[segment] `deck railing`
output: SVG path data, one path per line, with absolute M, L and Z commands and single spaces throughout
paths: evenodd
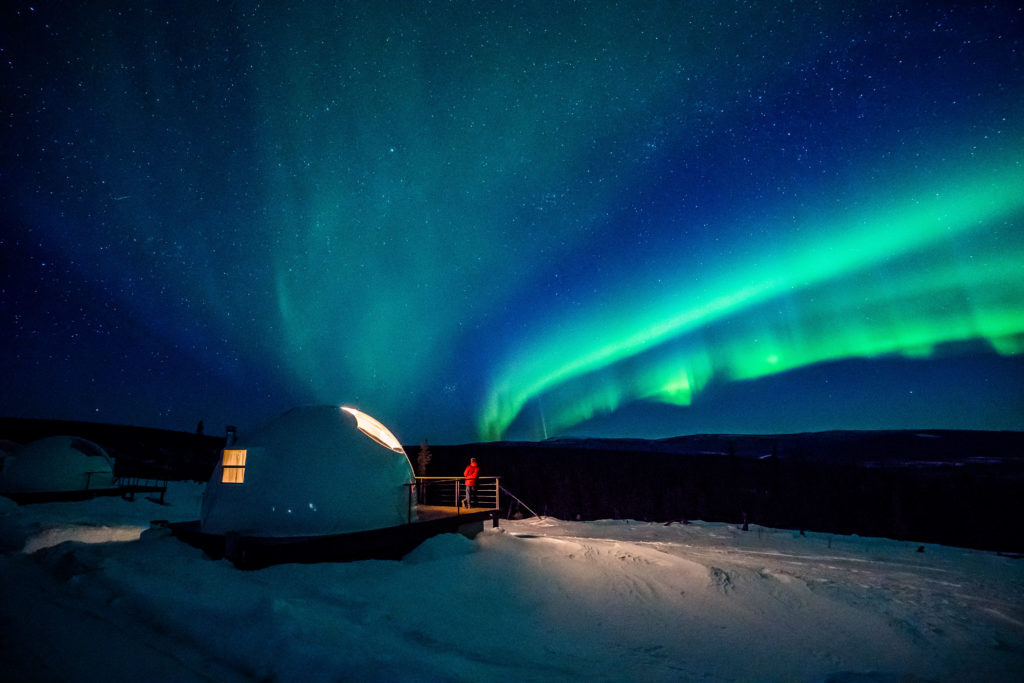
M 466 495 L 465 477 L 422 477 L 416 476 L 416 502 L 421 505 L 448 507 L 455 507 L 461 513 Z M 471 508 L 475 510 L 491 510 L 498 509 L 500 505 L 500 477 L 478 477 Z
M 154 492 L 160 494 L 159 503 L 163 504 L 168 482 L 166 479 L 154 479 L 150 478 L 121 476 L 115 478 L 115 485 L 121 490 L 122 496 L 127 500 L 134 501 L 135 493 L 144 492 Z

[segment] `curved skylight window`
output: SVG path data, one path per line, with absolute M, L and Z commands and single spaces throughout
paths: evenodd
M 378 421 L 370 416 L 356 409 L 344 406 L 341 406 L 342 410 L 351 414 L 355 417 L 357 424 L 357 428 L 365 434 L 380 444 L 396 452 L 406 454 L 397 438 L 382 424 Z

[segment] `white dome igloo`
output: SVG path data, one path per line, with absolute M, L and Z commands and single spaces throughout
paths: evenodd
M 71 492 L 114 488 L 113 462 L 103 448 L 90 441 L 72 436 L 53 436 L 34 441 L 22 447 L 4 459 L 3 469 L 0 473 L 0 493 L 14 494 Z
M 209 481 L 203 501 L 200 523 L 203 533 L 218 534 L 236 533 L 253 537 L 296 537 L 345 533 L 390 527 L 406 523 L 410 518 L 410 485 L 415 481 L 411 464 L 397 439 L 382 424 L 357 410 L 335 406 L 313 406 L 294 408 L 236 443 L 227 446 Z

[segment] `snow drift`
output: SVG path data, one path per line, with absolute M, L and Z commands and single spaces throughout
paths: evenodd
M 202 486 L 172 483 L 166 506 L 115 499 L 29 506 L 0 503 L 0 572 L 0 657 L 8 680 L 124 680 L 137 675 L 152 680 L 535 680 L 774 681 L 1017 680 L 1024 664 L 1024 567 L 1022 560 L 974 550 L 864 538 L 703 523 L 663 525 L 624 521 L 566 522 L 548 518 L 507 522 L 470 540 L 453 534 L 432 538 L 401 560 L 278 566 L 251 572 L 236 571 L 228 561 L 213 561 L 148 522 L 155 518 L 184 521 L 197 517 Z M 86 537 L 50 545 L 41 541 L 74 538 L 75 527 Z M 99 541 L 103 526 L 112 530 L 106 543 Z

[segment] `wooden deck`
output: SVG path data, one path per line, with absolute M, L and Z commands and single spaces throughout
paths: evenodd
M 444 533 L 458 533 L 471 538 L 481 531 L 489 520 L 492 526 L 498 526 L 498 509 L 482 508 L 462 508 L 438 506 L 417 506 L 418 520 L 411 523 L 384 528 L 350 533 L 299 537 L 249 537 L 236 534 L 219 535 L 202 533 L 199 521 L 163 524 L 179 539 L 202 550 L 213 559 L 227 558 L 240 569 L 257 569 L 281 563 L 341 562 L 372 559 L 398 560 L 429 537 Z
M 162 504 L 166 487 L 166 482 L 159 485 L 148 485 L 136 483 L 125 484 L 120 482 L 117 486 L 105 488 L 97 488 L 63 491 L 8 492 L 2 495 L 13 500 L 20 505 L 57 502 L 78 502 L 100 497 L 120 496 L 128 500 L 134 501 L 135 493 L 160 493 L 160 498 L 158 502 Z
M 460 507 L 465 499 L 464 477 L 434 477 L 416 476 L 413 493 L 416 507 L 420 512 L 420 519 L 432 519 L 442 516 L 459 516 L 484 512 L 497 511 L 500 507 L 500 478 L 495 476 L 479 477 L 474 496 L 474 504 L 472 508 Z
M 481 513 L 492 512 L 493 508 L 483 507 L 476 507 L 470 508 L 449 506 L 427 505 L 416 505 L 416 511 L 419 521 L 428 521 L 442 518 L 464 516 L 476 513 Z

